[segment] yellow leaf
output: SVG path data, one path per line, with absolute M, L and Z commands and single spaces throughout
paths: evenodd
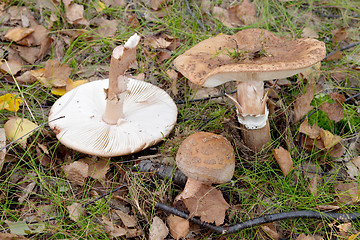
M 331 149 L 333 147 L 343 139 L 339 136 L 338 135 L 334 135 L 330 132 L 322 129 L 322 131 L 320 133 L 321 139 L 323 140 L 325 148 L 327 149 Z
M 60 88 L 55 88 L 55 87 L 51 89 L 51 93 L 55 95 L 60 96 L 64 95 L 66 93 L 66 89 L 64 87 Z
M 11 141 L 15 140 L 21 137 L 23 137 L 17 142 L 19 143 L 24 147 L 26 147 L 26 142 L 27 138 L 32 134 L 27 134 L 39 126 L 27 119 L 23 118 L 16 117 L 12 117 L 11 119 L 6 122 L 4 126 L 5 132 L 6 137 Z
M 32 70 L 30 71 L 33 76 L 34 77 L 41 83 L 46 87 L 50 87 L 50 83 L 48 81 L 45 76 L 45 68 L 41 68 L 43 69 Z
M 88 80 L 81 80 L 75 81 L 75 82 L 70 79 L 68 79 L 66 87 L 66 92 L 67 92 L 83 84 L 88 82 Z
M 106 7 L 104 3 L 99 0 L 95 2 L 95 6 L 94 6 L 97 12 L 102 12 Z
M 0 97 L 0 110 L 4 109 L 9 111 L 16 112 L 20 109 L 19 108 L 20 105 L 23 101 L 18 97 L 14 94 L 9 93 L 1 96 Z
M 356 233 L 358 234 L 354 234 L 349 237 L 348 240 L 353 240 L 357 239 L 357 238 L 360 234 L 360 232 Z

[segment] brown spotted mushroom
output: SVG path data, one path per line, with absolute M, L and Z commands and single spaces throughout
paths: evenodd
M 245 29 L 233 35 L 220 34 L 214 37 L 204 40 L 185 52 L 174 60 L 175 67 L 187 78 L 194 83 L 206 87 L 215 87 L 230 81 L 237 81 L 237 93 L 233 96 L 228 96 L 235 105 L 237 109 L 237 116 L 242 128 L 242 134 L 245 144 L 254 151 L 259 151 L 271 140 L 270 135 L 270 129 L 268 120 L 267 93 L 264 89 L 264 81 L 269 80 L 285 78 L 302 72 L 323 59 L 326 53 L 325 44 L 318 40 L 307 38 L 301 39 L 287 40 L 278 36 L 271 32 L 263 29 Z

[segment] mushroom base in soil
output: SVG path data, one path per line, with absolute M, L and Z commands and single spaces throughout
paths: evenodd
M 176 163 L 178 167 L 188 178 L 187 182 L 183 191 L 176 197 L 175 201 L 183 201 L 192 216 L 200 216 L 202 221 L 213 222 L 217 225 L 223 224 L 226 210 L 229 208 L 229 204 L 224 199 L 221 191 L 212 186 L 212 184 L 221 184 L 230 181 L 234 173 L 235 165 L 235 154 L 231 143 L 225 138 L 216 134 L 205 132 L 198 132 L 189 136 L 181 143 L 176 156 Z
M 245 29 L 233 35 L 221 34 L 217 36 L 204 40 L 185 52 L 174 60 L 174 64 L 179 71 L 188 79 L 194 83 L 206 87 L 215 87 L 230 81 L 237 81 L 237 94 L 229 98 L 234 102 L 237 109 L 238 118 L 241 125 L 249 131 L 243 135 L 244 141 L 248 147 L 258 152 L 266 143 L 270 141 L 270 136 L 268 122 L 268 111 L 266 106 L 267 96 L 264 90 L 264 86 L 263 81 L 286 78 L 304 71 L 324 58 L 326 54 L 325 43 L 311 38 L 288 40 L 280 37 L 271 32 L 264 29 Z M 251 131 L 257 132 L 252 135 Z
M 123 74 L 135 57 L 135 48 L 140 38 L 135 34 L 122 46 L 117 47 L 113 53 L 110 68 L 110 79 L 99 80 L 84 84 L 70 91 L 57 100 L 52 107 L 49 116 L 49 125 L 61 143 L 77 151 L 96 156 L 109 157 L 127 155 L 140 151 L 159 142 L 171 132 L 177 120 L 177 108 L 171 97 L 163 90 L 149 83 L 125 77 Z M 63 118 L 51 121 L 62 116 Z

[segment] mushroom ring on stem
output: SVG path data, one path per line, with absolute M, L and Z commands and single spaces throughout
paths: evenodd
M 135 59 L 135 48 L 139 39 L 135 34 L 123 45 L 114 49 L 110 66 L 110 79 L 99 80 L 84 84 L 70 91 L 57 100 L 52 107 L 49 116 L 49 121 L 64 115 L 64 118 L 50 122 L 49 125 L 61 143 L 77 151 L 93 155 L 107 157 L 127 155 L 140 151 L 159 142 L 171 132 L 177 120 L 177 108 L 171 97 L 163 90 L 149 83 L 124 77 L 124 74 L 128 67 Z
M 268 121 L 267 98 L 267 93 L 264 89 L 264 85 L 263 81 L 284 78 L 300 73 L 323 59 L 326 54 L 325 43 L 311 38 L 301 39 L 287 40 L 278 36 L 271 32 L 263 29 L 245 29 L 233 35 L 218 34 L 218 36 L 207 39 L 199 43 L 175 59 L 174 63 L 177 69 L 187 78 L 194 83 L 206 87 L 214 87 L 230 81 L 237 81 L 237 94 L 230 98 L 234 103 L 237 109 L 238 119 L 247 134 L 247 138 L 243 136 L 246 145 L 258 152 L 270 139 Z

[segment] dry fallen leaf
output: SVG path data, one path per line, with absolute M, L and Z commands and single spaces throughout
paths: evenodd
M 23 236 L 18 235 L 10 233 L 0 233 L 0 239 L 5 240 L 30 240 L 30 239 Z
M 211 223 L 215 222 L 216 225 L 220 225 L 224 222 L 226 210 L 230 207 L 223 197 L 222 192 L 212 186 L 207 186 L 209 185 L 202 184 L 194 195 L 181 197 L 181 201 L 182 200 L 189 211 L 191 216 L 199 216 L 201 220 L 207 222 Z
M 106 233 L 107 233 L 113 237 L 118 237 L 123 236 L 127 234 L 127 230 L 126 229 L 121 227 L 117 225 L 116 225 L 107 218 L 106 217 L 102 217 L 102 222 L 104 225 Z
M 347 30 L 345 29 L 347 28 L 342 27 L 336 30 L 331 31 L 332 35 L 333 35 L 332 40 L 333 44 L 336 44 L 340 42 L 345 40 L 347 38 L 348 34 Z
M 232 28 L 233 26 L 230 17 L 229 12 L 228 10 L 221 7 L 215 6 L 212 11 L 212 13 L 213 17 L 222 23 L 227 27 Z
M 169 215 L 167 218 L 167 225 L 168 223 L 170 233 L 173 238 L 177 240 L 182 239 L 180 238 L 185 238 L 186 236 L 189 232 L 190 225 L 189 221 L 180 217 L 173 215 Z
M 7 73 L 11 75 L 15 75 L 21 70 L 22 66 L 21 62 L 17 60 L 13 59 L 7 61 L 3 61 L 5 62 L 0 63 L 0 70 L 3 72 Z
M 159 10 L 161 7 L 166 1 L 167 0 L 148 0 L 147 2 L 146 0 L 148 7 L 149 7 L 154 10 Z
M 117 27 L 119 24 L 117 20 L 108 20 L 104 18 L 98 18 L 91 22 L 99 28 L 95 29 L 96 33 L 97 33 L 102 37 L 113 37 L 115 34 L 117 30 Z
M 278 240 L 280 238 L 280 234 L 278 233 L 274 224 L 275 223 L 270 223 L 262 225 L 261 224 L 261 228 L 266 234 L 268 236 L 273 240 Z
M 87 163 L 80 161 L 76 161 L 74 162 L 64 166 L 63 169 L 64 172 L 66 176 L 66 178 L 75 183 L 81 185 L 83 185 L 86 177 L 88 177 L 89 170 L 89 166 Z
M 17 27 L 18 28 L 13 28 L 8 31 L 4 37 L 10 41 L 12 41 L 17 42 L 21 40 L 35 31 L 34 30 L 33 28 L 29 28 Z
M 0 128 L 0 149 L 3 149 L 0 152 L 0 172 L 1 172 L 4 162 L 5 162 L 6 150 L 5 145 L 6 147 L 6 139 L 5 130 L 4 128 Z
M 24 102 L 15 94 L 10 93 L 0 96 L 0 110 L 4 109 L 9 111 L 16 112 L 19 110 L 19 107 L 22 102 Z
M 354 204 L 360 201 L 360 188 L 359 184 L 355 181 L 349 181 L 351 182 L 346 182 L 338 183 L 334 184 L 335 191 L 340 201 L 341 202 L 347 204 Z
M 328 116 L 330 120 L 334 120 L 332 121 L 338 122 L 343 119 L 344 115 L 343 114 L 343 109 L 341 104 L 344 102 L 345 102 L 345 97 L 341 94 L 334 92 L 335 93 L 331 93 L 330 96 L 335 102 L 333 103 L 329 103 L 325 102 L 325 103 L 321 105 L 319 109 L 325 112 Z
M 238 4 L 230 8 L 229 7 L 230 19 L 232 20 L 232 24 L 234 25 L 238 23 L 237 19 L 240 20 L 240 24 L 245 25 L 250 25 L 256 22 L 257 22 L 256 12 L 257 8 L 255 4 L 252 2 L 248 0 L 243 0 L 241 4 Z M 232 12 L 234 13 L 232 15 L 231 11 Z
M 294 121 L 297 122 L 303 117 L 310 111 L 315 107 L 310 105 L 310 104 L 314 96 L 314 88 L 311 84 L 307 86 L 305 94 L 302 95 L 296 98 L 296 100 L 294 104 L 294 109 L 295 117 Z
M 68 209 L 70 219 L 71 219 L 76 222 L 78 222 L 84 214 L 85 212 L 81 204 L 76 202 L 67 207 L 67 211 Z
M 161 240 L 165 239 L 169 232 L 169 231 L 166 225 L 159 217 L 155 216 L 150 227 L 150 240 Z
M 88 21 L 83 17 L 84 10 L 84 6 L 73 2 L 73 0 L 62 0 L 63 4 L 64 3 L 66 15 L 66 20 L 67 18 L 68 23 L 72 24 L 89 25 Z
M 42 83 L 46 86 L 61 87 L 65 87 L 67 84 L 67 80 L 68 80 L 72 70 L 72 68 L 71 68 L 65 64 L 58 62 L 60 61 L 50 59 L 46 62 L 44 75 L 47 81 L 46 83 Z
M 302 32 L 301 35 L 302 38 L 318 38 L 319 36 L 317 32 L 313 29 L 309 27 L 305 27 Z
M 11 141 L 15 140 L 21 137 L 23 137 L 17 141 L 24 147 L 26 147 L 26 142 L 27 138 L 32 134 L 28 134 L 33 130 L 39 126 L 27 119 L 23 118 L 15 117 L 11 117 L 5 124 L 4 126 L 6 137 Z
M 297 240 L 324 240 L 321 236 L 317 235 L 307 235 L 303 233 L 299 235 L 296 239 Z
M 137 225 L 137 220 L 135 216 L 134 215 L 130 215 L 120 210 L 115 210 L 116 213 L 120 218 L 122 222 L 125 226 L 125 227 L 130 228 L 136 227 Z
M 273 152 L 274 156 L 278 163 L 282 171 L 284 176 L 287 176 L 289 172 L 293 169 L 293 162 L 291 157 L 290 152 L 281 147 L 280 147 L 276 149 L 273 149 Z
M 330 150 L 332 148 L 342 140 L 342 138 L 340 136 L 334 135 L 330 132 L 326 130 L 321 129 L 320 134 L 320 138 L 324 144 L 324 147 L 328 150 Z

